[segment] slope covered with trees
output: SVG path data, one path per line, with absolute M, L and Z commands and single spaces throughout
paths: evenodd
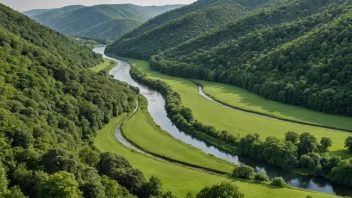
M 162 195 L 160 179 L 153 177 L 147 181 L 142 172 L 135 168 L 124 158 L 115 154 L 101 153 L 93 146 L 93 141 L 97 131 L 112 118 L 134 109 L 136 94 L 127 84 L 121 83 L 107 77 L 104 72 L 96 74 L 85 68 L 94 66 L 103 61 L 101 56 L 94 53 L 88 48 L 81 46 L 76 42 L 52 30 L 5 6 L 0 3 L 0 132 L 0 197 L 12 198 L 33 197 L 69 197 L 73 198 L 84 197 L 123 197 L 132 198 L 136 195 L 140 197 L 157 197 Z
M 176 48 L 167 50 L 152 57 L 151 62 L 152 68 L 171 75 L 202 79 L 226 83 L 240 86 L 269 99 L 305 107 L 322 112 L 352 116 L 351 71 L 351 29 L 350 25 L 352 14 L 351 1 L 327 0 L 313 0 L 303 1 L 299 0 L 252 14 L 234 23 L 185 43 Z
M 151 55 L 159 50 L 164 50 L 171 47 L 175 47 L 188 40 L 207 32 L 213 28 L 220 27 L 234 21 L 244 15 L 249 11 L 260 7 L 264 7 L 278 2 L 282 2 L 287 0 L 270 0 L 256 1 L 252 0 L 248 1 L 232 0 L 200 0 L 192 4 L 163 14 L 151 20 L 123 36 L 112 45 L 107 48 L 107 52 L 109 53 L 136 58 L 148 59 Z
M 155 6 L 140 6 L 129 4 L 119 4 L 117 5 L 98 5 L 89 7 L 79 6 L 70 6 L 52 10 L 39 15 L 34 16 L 33 19 L 58 31 L 65 34 L 79 36 L 104 38 L 115 39 L 127 32 L 140 25 L 149 19 L 167 11 L 180 7 L 181 5 Z
M 22 13 L 27 16 L 31 18 L 45 13 L 49 11 L 55 10 L 53 9 L 32 9 L 34 10 L 30 10 L 23 12 Z

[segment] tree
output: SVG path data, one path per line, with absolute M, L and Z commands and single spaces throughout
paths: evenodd
M 293 143 L 294 144 L 296 144 L 298 142 L 299 138 L 299 134 L 295 132 L 291 131 L 289 131 L 285 133 L 285 141 L 289 141 Z
M 317 149 L 318 144 L 316 138 L 314 136 L 307 132 L 300 134 L 300 141 L 298 145 L 298 152 L 301 156 L 302 155 L 312 152 Z
M 43 182 L 39 187 L 39 189 L 38 198 L 56 197 L 63 198 L 80 198 L 82 197 L 82 193 L 78 188 L 78 183 L 75 179 L 73 175 L 73 174 L 66 172 L 62 171 L 64 172 L 58 172 L 54 174 L 49 176 L 48 179 Z
M 306 155 L 302 155 L 300 159 L 300 164 L 302 168 L 307 168 L 312 170 L 315 166 L 315 162 L 314 161 L 310 156 Z
M 255 178 L 254 176 L 255 181 L 264 182 L 270 181 L 269 180 L 269 178 L 267 174 L 262 172 L 255 174 Z
M 288 186 L 284 179 L 281 177 L 276 177 L 278 178 L 274 178 L 271 183 L 272 185 L 280 187 L 287 187 Z
M 333 143 L 331 139 L 326 137 L 323 137 L 320 142 L 319 149 L 321 152 L 327 152 L 329 148 L 330 147 L 331 147 Z
M 237 178 L 250 179 L 252 179 L 255 173 L 254 169 L 252 167 L 242 164 L 241 165 L 235 168 L 232 175 Z
M 345 141 L 345 148 L 346 148 L 350 151 L 352 152 L 352 136 L 349 136 Z
M 8 181 L 6 176 L 6 172 L 5 170 L 2 166 L 1 160 L 0 162 L 0 197 L 6 193 L 7 193 Z
M 118 168 L 130 168 L 131 166 L 127 159 L 123 157 L 116 154 L 110 153 L 101 153 L 100 155 L 99 168 L 102 173 L 109 175 L 111 175 L 114 170 Z
M 79 156 L 81 160 L 82 161 L 88 165 L 94 167 L 97 165 L 100 159 L 99 153 L 96 151 L 95 151 L 88 146 L 85 146 L 84 148 L 80 150 L 79 155 Z
M 78 170 L 78 163 L 75 157 L 71 154 L 65 150 L 60 148 L 53 148 L 55 149 L 51 149 L 46 153 L 42 156 L 41 164 L 44 166 L 46 172 L 50 173 L 54 173 L 60 171 L 64 171 L 72 173 L 76 173 Z
M 143 197 L 149 198 L 150 197 L 158 197 L 162 195 L 162 183 L 160 179 L 155 176 L 152 176 L 149 180 L 149 182 L 145 184 L 143 188 L 144 188 L 143 193 Z
M 196 196 L 196 198 L 230 198 L 228 197 L 235 198 L 244 198 L 244 195 L 239 189 L 236 185 L 232 185 L 231 183 L 227 182 L 222 182 L 222 183 L 218 185 L 214 185 L 211 187 L 206 187 L 201 190 Z

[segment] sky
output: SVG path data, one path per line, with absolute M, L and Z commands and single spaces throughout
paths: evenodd
M 33 9 L 53 8 L 57 8 L 69 5 L 88 5 L 86 6 L 101 4 L 118 4 L 129 3 L 139 5 L 157 5 L 180 4 L 189 4 L 197 0 L 0 0 L 0 3 L 2 3 L 16 10 L 21 11 L 25 11 Z

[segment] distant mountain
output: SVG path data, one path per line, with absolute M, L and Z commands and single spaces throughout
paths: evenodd
M 115 39 L 128 32 L 140 25 L 151 18 L 168 11 L 183 6 L 181 5 L 153 6 L 140 6 L 129 4 L 118 4 L 116 5 L 98 5 L 89 7 L 79 6 L 69 6 L 57 9 L 32 17 L 33 19 L 62 33 L 69 35 L 91 37 Z
M 23 12 L 22 14 L 26 15 L 31 18 L 32 18 L 39 15 L 43 14 L 50 11 L 55 10 L 53 9 L 33 9 L 35 10 L 31 10 Z
M 176 76 L 220 82 L 239 86 L 258 94 L 268 99 L 309 108 L 313 110 L 334 114 L 352 116 L 352 42 L 351 38 L 352 26 L 352 0 L 298 0 L 252 13 L 226 26 L 214 30 L 177 46 L 156 54 L 150 59 L 152 69 Z
M 151 20 L 123 36 L 112 45 L 107 48 L 107 52 L 137 58 L 147 59 L 154 53 L 159 50 L 164 50 L 171 47 L 174 47 L 188 40 L 196 37 L 211 30 L 213 28 L 220 27 L 234 21 L 247 14 L 248 11 L 277 3 L 287 1 L 285 0 L 248 0 L 244 1 L 240 0 L 200 0 L 192 4 L 163 14 Z

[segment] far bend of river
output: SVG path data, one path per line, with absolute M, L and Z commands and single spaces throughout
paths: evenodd
M 251 166 L 258 172 L 265 172 L 270 178 L 281 177 L 290 185 L 296 187 L 312 191 L 324 192 L 326 193 L 343 196 L 352 196 L 352 189 L 341 185 L 334 184 L 323 178 L 311 176 L 306 176 L 293 173 L 271 165 L 262 161 L 244 157 L 228 154 L 212 146 L 209 146 L 205 143 L 188 135 L 176 127 L 167 116 L 165 108 L 165 101 L 163 97 L 160 93 L 149 88 L 133 80 L 129 73 L 130 67 L 129 63 L 114 58 L 108 57 L 104 54 L 105 47 L 97 47 L 92 50 L 95 52 L 104 56 L 102 57 L 118 62 L 118 66 L 112 69 L 109 74 L 113 75 L 115 79 L 125 82 L 140 89 L 140 93 L 148 99 L 148 110 L 155 122 L 164 130 L 176 138 L 201 150 L 205 153 L 210 154 L 218 158 L 237 164 L 245 164 Z

